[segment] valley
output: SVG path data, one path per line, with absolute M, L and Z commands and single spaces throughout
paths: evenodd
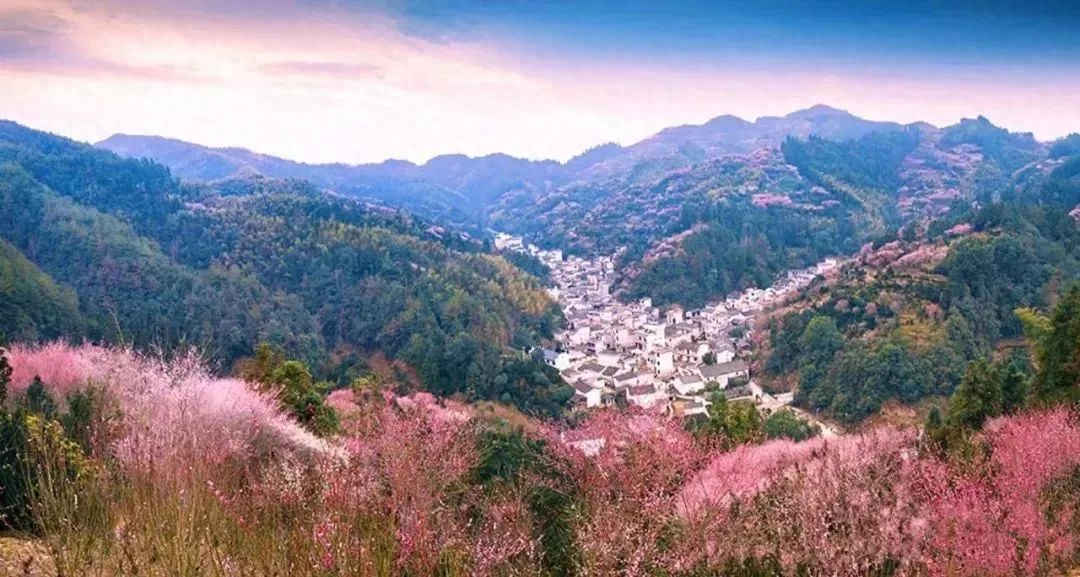
M 1056 0 L 913 2 L 906 0 L 544 0 L 0 0 L 0 577 L 1080 577 L 1080 2 Z
M 551 270 L 549 292 L 558 300 L 566 317 L 566 328 L 556 335 L 560 350 L 541 349 L 544 361 L 560 371 L 561 377 L 575 389 L 574 402 L 581 410 L 620 404 L 682 417 L 708 414 L 710 393 L 722 392 L 728 400 L 745 400 L 759 406 L 766 416 L 777 409 L 791 405 L 792 394 L 767 394 L 752 378 L 749 361 L 754 355 L 755 331 L 761 330 L 765 314 L 794 296 L 817 277 L 834 273 L 842 263 L 830 258 L 810 268 L 787 272 L 776 282 L 764 289 L 750 289 L 697 309 L 653 307 L 649 298 L 623 304 L 611 291 L 618 255 L 588 259 L 572 256 L 564 259 L 561 251 L 543 250 L 508 235 L 496 234 L 505 246 L 533 255 Z M 828 437 L 836 435 L 836 428 L 815 422 Z
M 1044 575 L 1039 567 L 1070 568 L 1071 527 L 1043 509 L 1078 515 L 1073 496 L 1080 435 L 1070 408 L 1077 402 L 1080 301 L 1080 136 L 1044 144 L 975 118 L 945 128 L 866 122 L 834 108 L 816 107 L 750 124 L 731 118 L 668 130 L 633 146 L 600 146 L 567 163 L 450 156 L 423 164 L 307 165 L 233 149 L 206 149 L 171 140 L 115 138 L 93 146 L 0 121 L 0 488 L 0 526 L 34 537 L 4 541 L 0 565 L 60 575 L 172 574 L 173 569 L 231 577 L 238 566 L 276 575 L 702 575 L 769 577 L 803 574 L 946 576 L 961 561 L 969 576 Z M 1010 553 L 988 558 L 980 545 L 991 541 Z

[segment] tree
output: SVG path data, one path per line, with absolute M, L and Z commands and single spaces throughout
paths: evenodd
M 1025 405 L 1029 392 L 1029 383 L 1030 365 L 1025 355 L 1014 355 L 1000 361 L 998 371 L 1001 376 L 1003 412 L 1007 414 L 1015 413 Z
M 340 425 L 336 411 L 325 403 L 324 394 L 330 387 L 330 383 L 316 383 L 306 365 L 302 362 L 294 360 L 285 360 L 285 352 L 279 347 L 264 343 L 259 345 L 255 357 L 240 364 L 238 370 L 241 377 L 258 384 L 264 389 L 276 395 L 281 405 L 301 423 L 317 434 L 326 435 L 335 432 Z
M 972 430 L 979 428 L 987 419 L 1000 415 L 1004 406 L 1004 395 L 1002 389 L 1002 378 L 998 368 L 985 360 L 980 359 L 969 363 L 960 384 L 951 399 L 947 422 L 948 426 Z
M 766 436 L 771 439 L 786 438 L 796 441 L 801 441 L 815 436 L 820 433 L 820 428 L 795 414 L 791 409 L 784 408 L 775 411 L 766 418 L 763 425 L 763 429 Z
M 715 353 L 710 351 L 705 353 L 702 358 L 702 362 L 706 365 L 716 365 L 717 359 Z
M 708 418 L 696 418 L 687 421 L 687 427 L 699 438 L 715 441 L 729 447 L 759 440 L 764 436 L 761 415 L 753 404 L 744 401 L 728 402 L 722 390 L 710 394 L 710 405 L 708 409 Z
M 0 410 L 2 410 L 6 400 L 8 387 L 10 383 L 10 379 L 12 374 L 12 369 L 6 356 L 6 351 L 2 348 L 0 348 Z
M 1032 384 L 1032 395 L 1035 402 L 1044 405 L 1060 403 L 1080 403 L 1080 284 L 1074 284 L 1069 288 L 1048 319 L 1030 311 L 1019 311 L 1028 339 L 1034 343 L 1037 371 Z
M 802 368 L 800 372 L 800 384 L 798 392 L 800 399 L 804 400 L 812 398 L 819 383 L 825 376 L 827 371 L 837 352 L 843 348 L 843 338 L 837 327 L 835 319 L 824 315 L 815 315 L 808 323 L 799 340 L 798 346 L 802 361 Z

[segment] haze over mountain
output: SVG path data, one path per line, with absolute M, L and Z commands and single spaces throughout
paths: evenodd
M 763 117 L 753 122 L 729 115 L 720 116 L 700 125 L 685 125 L 665 129 L 646 139 L 627 146 L 605 145 L 603 157 L 576 156 L 563 164 L 553 161 L 531 161 L 500 154 L 472 158 L 458 154 L 439 155 L 421 165 L 401 160 L 389 160 L 376 164 L 306 164 L 261 154 L 242 148 L 214 148 L 160 136 L 115 134 L 94 145 L 128 157 L 153 159 L 169 166 L 178 177 L 193 180 L 215 180 L 249 172 L 284 178 L 307 178 L 333 185 L 350 179 L 385 178 L 422 179 L 459 189 L 484 189 L 478 182 L 495 173 L 537 173 L 533 178 L 566 179 L 588 171 L 596 164 L 611 162 L 622 164 L 676 153 L 685 147 L 700 147 L 702 157 L 709 157 L 732 152 L 748 152 L 762 147 L 777 146 L 788 136 L 803 137 L 813 135 L 836 140 L 855 138 L 874 130 L 900 127 L 898 123 L 869 121 L 825 105 L 816 105 L 781 117 Z
M 752 123 L 732 116 L 720 116 L 704 124 L 672 127 L 631 146 L 606 145 L 578 156 L 563 164 L 553 161 L 532 161 L 499 154 L 473 158 L 458 154 L 440 155 L 421 165 L 393 159 L 376 164 L 353 165 L 337 164 L 312 165 L 266 155 L 241 148 L 213 148 L 163 137 L 116 134 L 94 145 L 131 158 L 150 158 L 169 166 L 173 173 L 184 180 L 211 181 L 247 174 L 260 174 L 277 178 L 301 178 L 341 193 L 364 196 L 466 226 L 472 224 L 508 190 L 545 192 L 570 182 L 586 182 L 608 179 L 658 161 L 683 165 L 727 154 L 778 146 L 787 137 L 817 136 L 833 139 L 855 138 L 871 131 L 899 127 L 897 123 L 868 121 L 840 110 L 821 105 L 780 117 L 763 117 Z
M 360 165 L 300 163 L 237 148 L 217 149 L 155 136 L 115 135 L 95 145 L 128 157 L 151 158 L 169 166 L 174 174 L 186 180 L 209 181 L 249 174 L 306 179 L 323 188 L 406 209 L 447 224 L 463 227 L 476 233 L 489 223 L 510 231 L 533 234 L 535 242 L 560 243 L 563 230 L 594 226 L 621 212 L 621 206 L 639 204 L 648 234 L 659 234 L 662 229 L 649 224 L 663 212 L 656 203 L 674 206 L 683 197 L 671 194 L 678 186 L 654 194 L 648 188 L 672 175 L 677 183 L 697 182 L 699 189 L 712 183 L 713 189 L 743 185 L 742 177 L 721 186 L 710 178 L 719 162 L 738 162 L 750 167 L 769 163 L 792 166 L 790 159 L 779 159 L 781 145 L 788 139 L 818 138 L 837 142 L 857 140 L 872 133 L 919 133 L 919 143 L 896 158 L 894 189 L 885 191 L 904 214 L 939 211 L 956 197 L 973 198 L 974 172 L 989 164 L 1007 174 L 1046 154 L 1046 147 L 1028 134 L 1007 132 L 980 116 L 940 130 L 927 123 L 903 124 L 867 120 L 824 104 L 778 117 L 764 117 L 751 122 L 727 114 L 702 124 L 671 127 L 628 147 L 610 143 L 590 149 L 564 163 L 520 159 L 501 154 L 473 158 L 458 154 L 438 156 L 421 165 L 399 160 Z M 784 194 L 762 181 L 756 194 Z M 573 235 L 588 240 L 585 228 Z M 625 237 L 600 234 L 609 241 Z

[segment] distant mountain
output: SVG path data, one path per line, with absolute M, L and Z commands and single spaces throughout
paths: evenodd
M 168 165 L 182 178 L 205 180 L 249 172 L 309 180 L 317 186 L 406 209 L 439 222 L 476 230 L 489 227 L 526 236 L 532 242 L 583 253 L 607 253 L 626 246 L 626 285 L 636 293 L 653 295 L 656 302 L 688 299 L 701 302 L 729 288 L 762 281 L 773 272 L 833 252 L 849 252 L 871 238 L 891 233 L 912 220 L 939 217 L 956 207 L 1025 193 L 1066 203 L 1075 195 L 1076 162 L 1069 157 L 1080 148 L 1075 137 L 1048 146 L 1027 133 L 1012 133 L 979 116 L 941 129 L 926 123 L 903 124 L 868 120 L 829 106 L 818 105 L 782 116 L 746 120 L 726 114 L 701 124 L 670 127 L 628 147 L 610 143 L 594 147 L 564 163 L 525 160 L 499 154 L 476 158 L 459 155 L 439 156 L 420 166 L 399 160 L 367 165 L 306 165 L 238 149 L 213 149 L 152 137 L 116 136 L 98 144 L 124 155 L 152 157 Z M 733 254 L 731 246 L 752 246 L 738 237 L 721 239 L 716 232 L 736 225 L 768 239 L 769 266 L 762 268 L 743 266 L 737 274 L 716 255 Z M 1051 177 L 1057 185 L 1046 187 L 1042 183 Z
M 421 165 L 397 159 L 375 164 L 306 164 L 237 148 L 213 148 L 159 136 L 113 135 L 95 145 L 129 158 L 149 158 L 168 166 L 174 175 L 186 180 L 211 181 L 253 173 L 279 178 L 299 178 L 309 180 L 318 186 L 406 208 L 427 217 L 470 228 L 480 223 L 485 212 L 507 192 L 543 193 L 573 182 L 597 182 L 614 178 L 630 182 L 643 181 L 711 158 L 778 146 L 785 138 L 815 135 L 831 139 L 854 138 L 875 130 L 899 128 L 899 124 L 861 119 L 844 111 L 820 105 L 781 117 L 764 117 L 753 123 L 730 115 L 717 117 L 704 124 L 673 127 L 628 147 L 608 143 L 589 150 L 563 164 L 552 161 L 532 161 L 498 153 L 477 158 L 454 154 L 438 156 Z
M 845 140 L 859 137 L 873 131 L 900 128 L 899 124 L 892 122 L 879 122 L 862 119 L 845 111 L 822 105 L 817 105 L 807 109 L 796 111 L 782 117 L 762 117 L 753 123 L 731 115 L 719 116 L 701 125 L 687 125 L 666 129 L 654 136 L 628 148 L 629 151 L 647 151 L 666 148 L 670 153 L 690 145 L 696 145 L 710 152 L 749 152 L 756 149 L 777 146 L 788 137 L 806 138 L 812 135 L 832 140 Z
M 212 181 L 250 174 L 260 174 L 271 177 L 305 179 L 320 187 L 355 196 L 360 196 L 408 209 L 420 215 L 467 228 L 475 226 L 479 220 L 480 211 L 507 190 L 521 188 L 550 188 L 568 180 L 567 172 L 559 163 L 552 161 L 532 161 L 499 154 L 473 158 L 462 155 L 440 155 L 422 165 L 400 160 L 389 160 L 375 164 L 350 165 L 340 164 L 308 164 L 257 153 L 243 148 L 213 148 L 164 137 L 116 134 L 94 145 L 129 158 L 147 158 L 168 166 L 173 174 L 185 180 Z
M 817 105 L 807 109 L 796 111 L 782 117 L 763 117 L 751 122 L 732 115 L 722 115 L 699 125 L 686 125 L 664 129 L 655 135 L 623 149 L 620 154 L 591 166 L 584 176 L 587 181 L 622 175 L 635 182 L 658 176 L 667 171 L 686 167 L 705 160 L 730 154 L 747 153 L 764 148 L 776 148 L 788 137 L 805 138 L 815 136 L 832 140 L 845 140 L 859 137 L 874 131 L 899 129 L 902 125 L 892 122 L 880 122 L 863 119 L 842 110 L 823 105 Z

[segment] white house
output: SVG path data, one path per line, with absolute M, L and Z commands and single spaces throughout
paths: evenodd
M 700 375 L 684 375 L 675 379 L 673 386 L 676 391 L 679 395 L 688 395 L 703 391 L 705 387 L 705 382 Z
M 515 237 L 501 233 L 496 235 L 494 241 L 494 245 L 497 250 L 510 250 L 523 251 L 524 249 L 522 237 Z
M 585 344 L 591 338 L 591 327 L 587 326 L 582 326 L 571 332 L 567 337 L 570 344 L 579 346 Z
M 644 408 L 651 408 L 664 401 L 666 396 L 658 390 L 656 386 L 652 384 L 644 384 L 627 387 L 625 390 L 628 403 Z
M 735 349 L 731 342 L 727 340 L 716 340 L 710 346 L 710 350 L 714 355 L 717 363 L 728 363 L 733 361 L 735 356 Z
M 704 355 L 710 351 L 710 347 L 708 343 L 702 341 L 696 342 L 691 341 L 678 344 L 675 348 L 675 360 L 684 363 L 697 365 L 703 362 Z
M 653 374 L 646 372 L 637 372 L 631 371 L 615 375 L 614 380 L 616 387 L 621 389 L 636 386 L 653 383 Z
M 687 417 L 695 415 L 703 415 L 708 416 L 708 407 L 711 403 L 702 397 L 687 397 L 679 396 L 671 404 L 673 412 L 676 416 Z
M 667 324 L 673 325 L 682 323 L 684 319 L 684 311 L 681 306 L 676 305 L 665 311 L 665 319 Z
M 610 350 L 604 350 L 597 353 L 597 361 L 601 366 L 608 367 L 616 367 L 620 365 L 621 357 L 618 352 Z
M 575 381 L 572 385 L 574 389 L 574 397 L 576 401 L 582 403 L 587 408 L 591 408 L 598 407 L 602 405 L 603 388 L 599 387 L 595 387 L 582 381 Z
M 716 365 L 702 365 L 698 367 L 698 371 L 703 380 L 707 382 L 715 381 L 719 384 L 721 388 L 726 388 L 731 380 L 736 378 L 749 376 L 748 367 L 744 361 L 740 360 L 736 360 L 728 362 L 715 364 Z
M 569 354 L 565 351 L 559 352 L 549 349 L 542 349 L 543 352 L 544 362 L 560 371 L 563 371 L 569 369 L 571 365 L 571 359 Z
M 660 349 L 652 352 L 649 356 L 649 363 L 655 374 L 660 375 L 666 375 L 671 374 L 674 370 L 674 355 L 671 349 Z
M 579 366 L 578 369 L 582 374 L 588 376 L 588 378 L 599 378 L 601 377 L 605 367 L 595 362 L 588 362 Z
M 633 348 L 637 343 L 637 334 L 629 328 L 621 327 L 616 330 L 615 337 L 615 342 L 616 346 L 625 349 Z

